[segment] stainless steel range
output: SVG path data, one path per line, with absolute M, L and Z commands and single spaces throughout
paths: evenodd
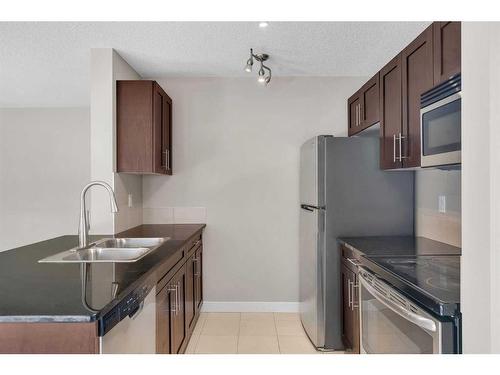
M 460 353 L 460 313 L 459 309 L 460 291 L 460 256 L 411 256 L 409 257 L 370 257 L 367 263 L 370 269 L 362 267 L 359 274 L 360 290 L 361 352 L 368 353 Z

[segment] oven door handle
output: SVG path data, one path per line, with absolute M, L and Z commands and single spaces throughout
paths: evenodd
M 376 299 L 388 308 L 402 317 L 407 320 L 424 329 L 432 332 L 436 332 L 437 328 L 436 323 L 432 320 L 428 318 L 422 316 L 409 311 L 404 308 L 393 302 L 373 287 L 360 275 L 360 279 L 362 286 L 368 290 Z

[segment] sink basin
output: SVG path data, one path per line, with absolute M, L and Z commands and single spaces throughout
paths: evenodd
M 169 236 L 164 238 L 105 238 L 91 244 L 85 248 L 74 248 L 39 260 L 39 263 L 75 263 L 120 262 L 135 262 L 152 252 L 165 242 L 169 240 Z
M 156 247 L 160 245 L 165 242 L 166 238 L 110 238 L 108 239 L 103 239 L 96 242 L 93 246 L 100 248 L 118 248 L 122 249 L 139 248 L 147 248 Z

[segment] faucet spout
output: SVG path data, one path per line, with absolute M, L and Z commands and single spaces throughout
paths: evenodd
M 86 194 L 89 189 L 93 186 L 101 186 L 105 188 L 108 192 L 110 200 L 111 210 L 112 213 L 118 213 L 118 208 L 115 195 L 110 185 L 103 181 L 93 181 L 84 186 L 81 193 L 80 212 L 79 235 L 79 247 L 83 248 L 87 247 L 88 243 L 88 236 L 89 228 L 87 212 L 86 205 Z

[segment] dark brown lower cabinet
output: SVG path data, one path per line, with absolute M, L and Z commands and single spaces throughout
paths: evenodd
M 179 354 L 184 352 L 199 316 L 203 299 L 202 288 L 202 244 L 200 239 L 186 252 L 187 256 L 187 260 L 183 266 L 178 270 L 157 294 L 157 353 L 166 354 Z
M 175 354 L 179 353 L 187 337 L 187 333 L 185 321 L 185 302 L 186 280 L 186 268 L 182 267 L 172 278 L 170 282 L 157 294 L 157 353 L 168 354 Z
M 342 337 L 346 349 L 352 351 L 352 353 L 360 353 L 359 338 L 359 328 L 358 285 L 358 281 L 356 272 L 349 268 L 343 261 L 341 265 L 341 280 L 342 290 L 343 312 Z

